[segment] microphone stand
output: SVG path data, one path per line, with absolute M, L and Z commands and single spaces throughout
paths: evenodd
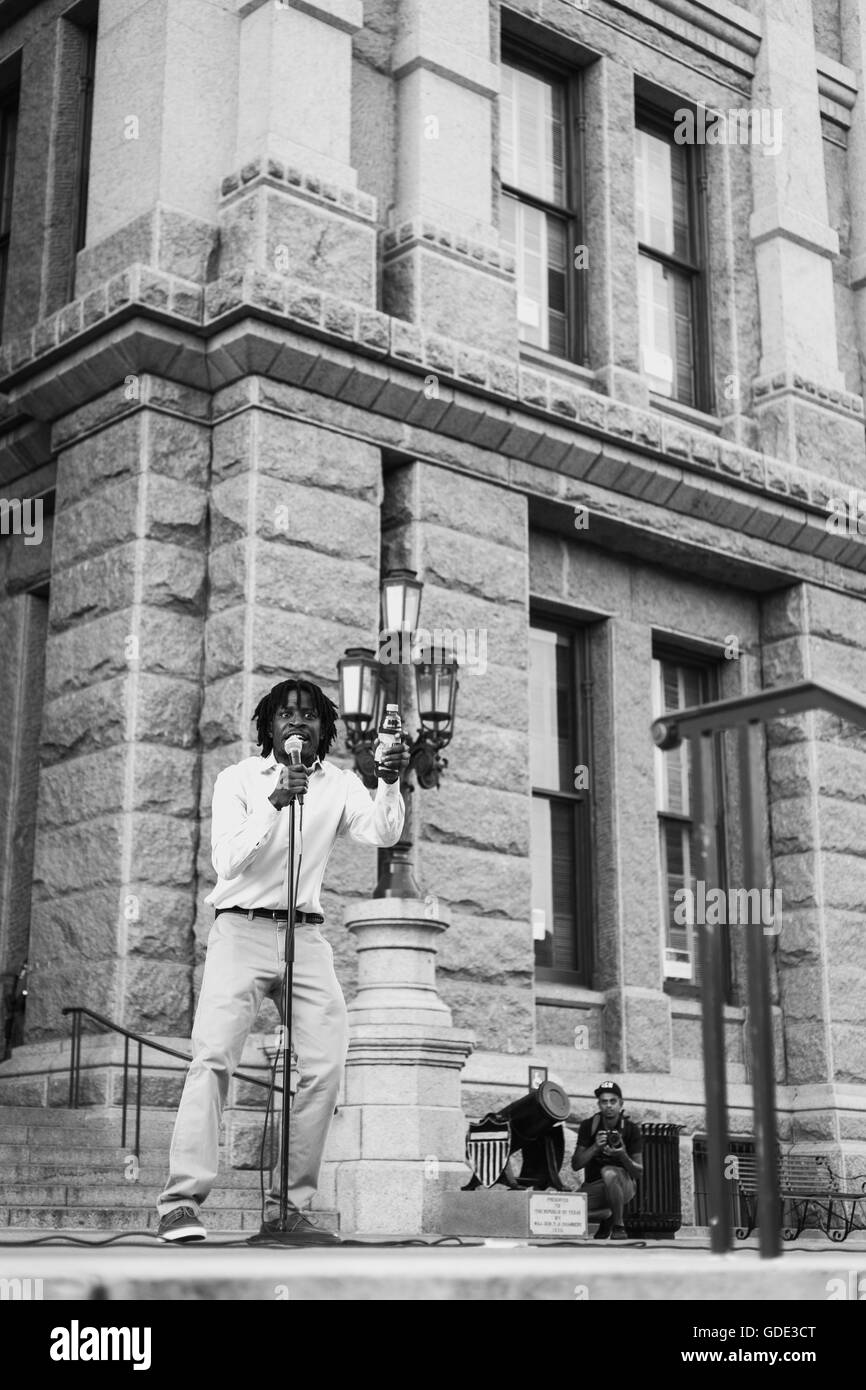
M 288 1184 L 290 1145 L 290 1088 L 291 1074 L 293 973 L 295 946 L 296 887 L 295 882 L 295 828 L 296 802 L 303 804 L 303 795 L 293 794 L 289 803 L 289 843 L 286 874 L 287 894 L 287 918 L 282 996 L 283 1012 L 282 1036 L 284 1049 L 282 1074 L 283 1096 L 280 1149 L 280 1197 L 277 1230 L 268 1232 L 267 1242 L 289 1245 L 297 1244 L 296 1234 L 288 1229 Z
M 283 989 L 283 1106 L 281 1119 L 280 1180 L 280 1207 L 278 1233 L 283 1236 L 288 1233 L 288 1189 L 291 1097 L 290 1092 L 292 1041 L 292 1017 L 293 979 L 295 936 L 295 898 L 294 867 L 295 821 L 297 797 L 293 795 L 289 804 L 289 846 L 287 864 L 287 917 Z

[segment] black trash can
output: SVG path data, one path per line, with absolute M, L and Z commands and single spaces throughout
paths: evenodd
M 643 1142 L 643 1172 L 637 1183 L 637 1193 L 624 1209 L 624 1225 L 629 1236 L 639 1237 L 663 1238 L 674 1234 L 682 1224 L 679 1154 L 679 1136 L 683 1125 L 643 1122 L 640 1126 Z

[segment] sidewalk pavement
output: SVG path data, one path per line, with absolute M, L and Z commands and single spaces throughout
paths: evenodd
M 0 1297 L 52 1300 L 175 1300 L 526 1301 L 793 1301 L 797 1302 L 866 1301 L 866 1234 L 856 1232 L 840 1245 L 806 1232 L 798 1241 L 784 1244 L 779 1259 L 762 1259 L 754 1236 L 723 1256 L 711 1253 L 708 1241 L 697 1236 L 664 1241 L 595 1242 L 588 1238 L 560 1244 L 511 1240 L 479 1241 L 450 1237 L 440 1245 L 434 1236 L 361 1237 L 340 1248 L 275 1249 L 245 1245 L 249 1233 L 221 1234 L 193 1246 L 168 1246 L 147 1233 L 122 1233 L 107 1247 L 105 1232 L 49 1232 L 6 1227 L 0 1230 Z

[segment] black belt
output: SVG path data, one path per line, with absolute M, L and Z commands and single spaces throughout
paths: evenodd
M 287 924 L 287 912 L 283 910 L 257 909 L 245 909 L 238 907 L 226 907 L 215 910 L 215 916 L 225 912 L 231 912 L 245 916 L 249 919 L 261 917 Z M 296 923 L 309 924 L 321 924 L 325 921 L 323 915 L 296 911 L 295 916 Z

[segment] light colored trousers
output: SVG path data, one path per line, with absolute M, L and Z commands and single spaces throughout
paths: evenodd
M 179 1106 L 170 1149 L 170 1177 L 156 1204 L 160 1217 L 181 1203 L 203 1203 L 217 1177 L 220 1122 L 231 1076 L 240 1064 L 243 1048 L 264 999 L 269 995 L 280 1008 L 285 956 L 286 929 L 259 917 L 251 920 L 239 913 L 221 913 L 215 920 L 209 936 L 202 986 L 192 1032 L 193 1056 Z M 323 1153 L 339 1090 L 348 1044 L 348 1023 L 344 998 L 333 968 L 333 950 L 315 925 L 296 924 L 293 978 L 292 1045 L 298 1059 L 298 1083 L 291 1113 L 288 1200 L 289 1209 L 302 1210 L 310 1206 L 317 1188 Z M 279 1167 L 267 1196 L 266 1219 L 279 1215 Z

